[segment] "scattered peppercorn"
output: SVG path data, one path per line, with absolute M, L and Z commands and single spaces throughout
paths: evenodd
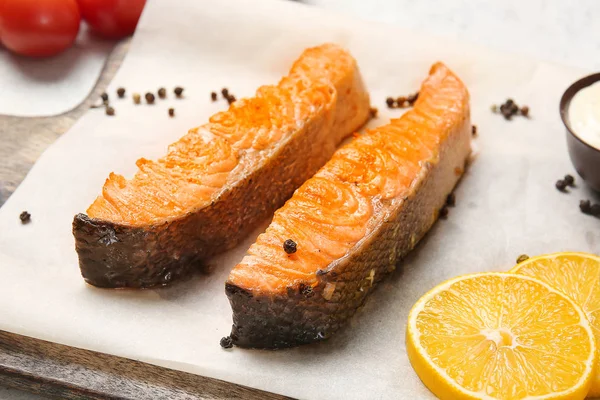
M 126 90 L 123 88 L 121 87 L 117 89 L 117 94 L 119 98 L 123 98 L 125 94 Z
M 291 239 L 287 239 L 283 244 L 283 248 L 286 253 L 288 254 L 292 254 L 296 252 L 297 250 L 297 244 Z
M 174 108 L 169 108 L 168 111 L 168 113 L 170 117 L 174 117 L 175 113 L 175 112 Z
M 600 217 L 600 204 L 592 204 L 590 200 L 581 200 L 579 206 L 582 213 L 593 216 Z
M 141 102 L 141 97 L 139 93 L 134 93 L 132 96 L 134 104 L 140 104 Z
M 446 205 L 452 207 L 454 207 L 456 203 L 456 199 L 454 193 L 450 193 L 447 197 L 446 201 Z
M 230 105 L 236 101 L 236 97 L 233 95 L 228 95 L 226 99 L 229 105 Z
M 555 186 L 559 191 L 564 192 L 566 191 L 567 183 L 563 180 L 558 180 L 555 184 Z
M 109 107 L 106 107 L 105 111 L 106 115 L 110 116 L 114 116 L 115 115 L 115 111 L 113 107 L 107 106 Z
M 529 257 L 529 256 L 525 254 L 522 254 L 517 258 L 516 263 L 518 264 L 530 258 Z
M 30 222 L 31 218 L 31 214 L 26 211 L 23 211 L 20 215 L 19 217 L 22 223 L 22 224 L 26 224 Z
M 227 88 L 223 88 L 221 91 L 222 96 L 226 99 L 229 95 L 228 89 Z
M 157 92 L 159 98 L 161 99 L 165 99 L 166 97 L 166 89 L 164 88 L 159 88 Z
M 520 108 L 513 100 L 509 98 L 502 104 L 500 106 L 494 105 L 491 106 L 491 110 L 494 114 L 499 112 L 503 115 L 506 120 L 511 120 L 513 116 L 517 115 L 521 115 L 525 117 L 529 116 L 529 106 L 524 106 Z
M 581 200 L 580 203 L 579 207 L 581 212 L 585 214 L 591 214 L 591 204 L 590 200 Z
M 392 97 L 387 97 L 386 102 L 387 106 L 392 109 L 397 108 L 404 108 L 411 107 L 418 98 L 419 92 L 405 96 L 400 96 L 395 99 Z
M 440 209 L 439 213 L 439 217 L 445 219 L 447 218 L 449 212 L 447 206 L 445 205 Z
M 575 180 L 573 176 L 569 174 L 564 176 L 564 181 L 568 186 L 572 186 L 573 188 Z
M 505 119 L 509 120 L 518 112 L 518 108 L 511 99 L 508 99 L 505 103 L 500 106 L 500 111 L 504 117 Z
M 211 100 L 214 101 L 212 102 L 217 101 L 217 93 L 215 92 L 211 92 Z
M 174 90 L 174 92 L 177 98 L 181 97 L 184 90 L 184 88 L 178 86 L 178 88 L 177 86 Z
M 407 97 L 407 100 L 410 105 L 412 105 L 417 101 L 419 94 L 419 92 L 415 92 L 417 93 L 412 94 Z
M 233 347 L 233 341 L 230 336 L 226 336 L 226 337 L 221 338 L 220 342 L 220 346 L 225 349 L 229 349 Z
M 154 94 L 153 94 L 149 92 L 145 94 L 145 99 L 148 104 L 154 104 L 155 98 Z
M 477 137 L 478 134 L 477 127 L 476 125 L 472 125 L 472 135 L 473 137 Z
M 370 114 L 371 118 L 377 118 L 378 113 L 378 109 L 374 107 L 371 107 L 370 110 Z
M 107 93 L 105 92 L 101 94 L 101 98 L 103 102 L 103 104 L 108 104 L 109 97 Z

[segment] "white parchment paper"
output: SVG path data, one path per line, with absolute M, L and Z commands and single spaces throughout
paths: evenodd
M 62 53 L 52 57 L 39 59 L 20 56 L 12 53 L 0 45 L 0 114 L 28 117 L 50 116 L 66 112 L 74 108 L 83 101 L 94 87 L 109 54 L 116 42 L 91 35 L 86 24 L 82 22 L 77 39 L 73 46 Z
M 115 102 L 116 116 L 109 118 L 100 110 L 91 110 L 41 157 L 21 186 L 0 210 L 0 329 L 140 360 L 305 399 L 432 399 L 413 371 L 405 354 L 404 335 L 406 318 L 411 305 L 433 285 L 459 274 L 488 270 L 507 270 L 520 253 L 534 254 L 566 250 L 600 252 L 600 220 L 579 213 L 578 200 L 592 196 L 580 181 L 570 195 L 557 192 L 553 182 L 573 170 L 566 153 L 565 132 L 558 115 L 558 101 L 565 87 L 586 72 L 531 61 L 394 28 L 346 19 L 290 2 L 246 0 L 210 2 L 153 0 L 148 4 L 130 51 L 109 90 L 124 85 L 129 93 L 183 85 L 186 99 L 157 100 L 156 106 L 133 105 L 130 98 Z M 259 233 L 260 228 L 238 248 L 211 261 L 214 272 L 161 290 L 131 291 L 100 290 L 85 285 L 80 277 L 71 229 L 73 214 L 84 211 L 99 191 L 110 170 L 132 176 L 135 161 L 139 156 L 160 157 L 167 145 L 226 106 L 223 100 L 212 104 L 209 93 L 226 86 L 238 97 L 251 95 L 257 86 L 278 81 L 305 47 L 331 40 L 348 47 L 357 59 L 380 116 L 369 124 L 373 127 L 401 114 L 385 108 L 385 98 L 415 92 L 434 61 L 443 60 L 467 83 L 472 96 L 472 119 L 479 129 L 474 162 L 456 191 L 457 203 L 446 220 L 440 221 L 397 271 L 379 287 L 347 327 L 325 343 L 281 351 L 221 350 L 218 339 L 230 333 L 231 315 L 224 289 L 225 277 Z M 510 122 L 490 112 L 490 105 L 509 98 L 530 106 L 532 119 L 516 118 Z M 18 214 L 25 209 L 33 215 L 31 224 L 21 225 Z M 167 107 L 176 108 L 176 118 L 168 118 Z

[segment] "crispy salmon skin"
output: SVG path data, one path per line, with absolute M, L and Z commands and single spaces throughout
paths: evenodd
M 462 175 L 470 150 L 471 127 L 468 91 L 460 79 L 440 62 L 431 67 L 429 76 L 423 83 L 414 108 L 389 124 L 366 132 L 335 152 L 331 160 L 299 188 L 280 210 L 276 211 L 271 224 L 249 249 L 246 255 L 230 274 L 225 287 L 233 310 L 233 325 L 231 338 L 236 346 L 256 348 L 277 348 L 294 346 L 326 339 L 346 323 L 380 280 L 396 268 L 397 263 L 417 244 L 437 219 L 439 210 Z M 296 252 L 289 254 L 281 246 L 288 238 L 296 243 Z
M 261 221 L 268 217 L 289 198 L 296 189 L 328 160 L 342 140 L 365 123 L 369 117 L 370 102 L 354 58 L 344 49 L 331 43 L 305 50 L 286 76 L 275 86 L 264 86 L 258 89 L 254 97 L 236 101 L 225 111 L 213 115 L 207 124 L 193 129 L 169 147 L 167 155 L 156 161 L 141 159 L 137 161 L 138 171 L 131 180 L 111 172 L 100 194 L 84 214 L 75 215 L 73 227 L 81 273 L 86 282 L 99 287 L 150 287 L 169 283 L 197 268 L 203 260 L 235 246 Z

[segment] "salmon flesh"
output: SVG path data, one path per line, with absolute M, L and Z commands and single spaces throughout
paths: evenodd
M 228 110 L 213 115 L 207 124 L 193 129 L 169 147 L 167 155 L 156 161 L 141 159 L 137 161 L 138 171 L 131 180 L 112 172 L 104 185 L 102 192 L 84 214 L 75 215 L 73 228 L 82 276 L 87 283 L 101 287 L 149 287 L 166 284 L 188 274 L 212 256 L 235 246 L 261 221 L 267 218 L 291 196 L 296 189 L 328 160 L 342 140 L 364 124 L 369 118 L 370 102 L 355 60 L 346 50 L 331 43 L 305 50 L 286 76 L 275 86 L 261 86 L 253 98 L 242 99 L 231 104 Z
M 432 67 L 413 108 L 387 125 L 366 132 L 335 152 L 331 160 L 299 188 L 283 207 L 276 211 L 271 224 L 257 239 L 241 262 L 231 272 L 225 286 L 233 311 L 232 341 L 236 346 L 256 348 L 283 348 L 327 339 L 346 323 L 377 285 L 419 241 L 433 225 L 448 196 L 462 175 L 470 152 L 471 129 L 468 91 L 460 79 L 440 62 Z M 288 239 L 296 243 L 295 252 L 285 251 L 283 244 Z

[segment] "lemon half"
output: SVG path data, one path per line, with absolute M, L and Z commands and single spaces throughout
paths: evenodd
M 539 280 L 526 276 L 504 273 L 482 273 L 454 278 L 439 285 L 424 295 L 413 307 L 409 315 L 406 338 L 408 357 L 416 372 L 425 385 L 442 400 L 481 399 L 583 399 L 590 389 L 595 372 L 596 357 L 596 345 L 592 328 L 583 310 L 570 298 Z

